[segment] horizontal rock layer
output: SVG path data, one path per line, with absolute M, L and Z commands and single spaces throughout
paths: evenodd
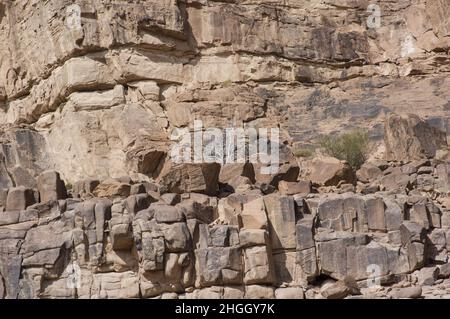
M 364 290 L 374 270 L 380 283 L 400 285 L 391 294 L 396 297 L 430 296 L 427 286 L 448 277 L 446 267 L 450 242 L 448 140 L 450 109 L 450 55 L 450 5 L 447 0 L 379 1 L 381 24 L 372 26 L 368 1 L 244 0 L 51 1 L 7 0 L 0 2 L 0 86 L 0 298 L 209 298 L 340 298 L 350 295 L 388 296 L 391 292 Z M 194 120 L 202 120 L 205 128 L 280 128 L 280 172 L 264 176 L 258 165 L 176 164 L 170 160 L 170 150 L 184 131 L 193 131 Z M 348 164 L 332 159 L 297 160 L 289 147 L 309 147 L 320 134 L 333 134 L 358 128 L 367 131 L 375 144 L 385 148 L 386 158 L 395 162 L 369 162 L 354 173 Z M 403 281 L 425 287 L 401 287 Z

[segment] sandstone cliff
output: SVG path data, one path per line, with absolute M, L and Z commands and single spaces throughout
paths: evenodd
M 340 297 L 355 293 L 349 280 L 364 288 L 370 266 L 377 265 L 377 277 L 384 285 L 397 283 L 399 297 L 406 286 L 448 278 L 450 242 L 449 166 L 447 148 L 450 112 L 450 3 L 446 0 L 403 0 L 399 1 L 331 0 L 147 0 L 135 1 L 0 0 L 0 207 L 0 298 L 221 297 Z M 202 120 L 206 127 L 280 127 L 283 162 L 279 173 L 263 177 L 253 165 L 174 165 L 169 158 L 174 136 L 184 129 L 192 130 L 194 120 Z M 344 163 L 319 158 L 311 162 L 295 159 L 290 148 L 309 146 L 320 134 L 333 134 L 357 128 L 365 129 L 389 162 L 372 160 L 349 178 Z M 375 4 L 380 7 L 380 25 L 370 25 L 369 6 Z M 390 113 L 415 113 L 418 117 L 385 119 Z M 386 289 L 362 291 L 369 296 L 388 296 Z M 441 282 L 445 289 L 450 290 L 448 281 Z M 73 276 L 76 284 L 67 286 Z

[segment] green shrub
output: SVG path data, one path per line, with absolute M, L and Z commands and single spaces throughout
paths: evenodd
M 330 135 L 321 137 L 318 142 L 328 156 L 332 156 L 341 160 L 346 160 L 353 169 L 359 169 L 366 160 L 370 151 L 370 140 L 367 133 L 360 131 L 351 131 L 353 132 L 344 133 L 337 136 Z
M 303 158 L 312 157 L 314 154 L 313 150 L 307 149 L 297 149 L 296 151 L 295 149 L 293 153 L 295 157 L 301 157 Z

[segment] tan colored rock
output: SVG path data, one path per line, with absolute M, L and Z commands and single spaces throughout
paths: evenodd
M 302 288 L 298 287 L 288 287 L 286 288 L 279 288 L 275 290 L 275 298 L 278 299 L 305 299 L 304 292 Z
M 139 298 L 139 283 L 137 275 L 130 271 L 121 273 L 114 273 L 98 274 L 94 275 L 93 285 L 91 291 L 91 298 L 106 299 L 112 299 L 117 298 L 121 299 L 134 298 Z
M 256 246 L 254 247 L 246 248 L 244 252 L 244 263 L 245 267 L 244 274 L 244 282 L 246 285 L 255 284 L 270 284 L 274 281 L 273 272 L 273 267 L 270 252 L 266 246 Z
M 218 180 L 221 166 L 215 163 L 211 164 L 174 164 L 170 162 L 167 162 L 157 180 L 157 182 L 168 187 L 169 192 L 180 193 L 196 192 L 214 195 L 218 190 Z
M 40 174 L 37 179 L 38 186 L 38 190 L 40 195 L 40 202 L 46 202 L 54 200 L 64 199 L 67 197 L 67 193 L 66 188 L 64 182 L 60 178 L 59 173 L 52 171 L 47 171 Z
M 255 181 L 255 174 L 252 163 L 248 163 L 242 164 L 237 163 L 235 164 L 227 164 L 223 165 L 220 171 L 219 178 L 219 182 L 224 184 L 228 184 L 236 190 L 242 182 L 241 177 L 247 177 L 251 183 Z
M 267 231 L 263 229 L 250 229 L 244 228 L 240 230 L 239 234 L 240 244 L 244 247 L 249 247 L 254 246 L 265 245 L 269 242 L 268 241 L 269 236 Z
M 379 231 L 386 231 L 386 223 L 385 208 L 385 204 L 382 198 L 374 197 L 366 197 L 365 200 L 365 209 L 367 217 L 368 226 L 370 230 Z
M 443 295 L 446 281 L 435 280 L 435 269 L 422 268 L 431 261 L 445 266 L 450 248 L 448 141 L 450 88 L 448 1 L 378 1 L 383 13 L 380 27 L 372 28 L 361 14 L 367 8 L 358 1 L 224 1 L 189 0 L 185 1 L 38 1 L 0 1 L 0 213 L 0 298 L 19 298 L 302 298 L 305 289 L 308 298 L 342 297 L 358 291 L 345 280 L 352 277 L 364 286 L 369 275 L 367 266 L 379 265 L 383 287 L 351 298 L 382 297 L 422 297 L 417 286 L 405 292 L 406 281 L 389 286 L 398 277 L 433 285 L 423 289 L 423 297 Z M 279 170 L 264 175 L 262 162 L 247 164 L 228 164 L 220 171 L 216 164 L 173 164 L 170 159 L 171 149 L 184 130 L 192 131 L 193 120 L 201 120 L 206 128 L 279 128 L 279 162 Z M 345 163 L 328 159 L 308 161 L 318 135 L 333 135 L 356 129 L 367 132 L 375 145 L 368 162 L 357 173 L 359 194 L 354 194 L 356 178 Z M 314 172 L 318 193 L 301 190 L 299 180 L 308 180 Z M 405 163 L 379 161 L 385 151 L 395 159 L 435 156 Z M 72 198 L 65 198 L 58 189 L 58 179 L 63 179 Z M 382 126 L 386 114 L 418 114 L 404 117 L 392 115 L 385 135 Z M 328 277 L 341 281 L 324 287 L 320 295 L 320 279 Z M 384 134 L 387 141 L 386 151 L 380 141 Z M 81 283 L 77 288 L 66 287 L 70 283 Z
M 392 191 L 404 191 L 411 188 L 411 178 L 407 174 L 399 173 L 394 172 L 394 173 L 385 176 L 380 179 L 380 186 L 381 190 Z
M 329 157 L 325 157 L 320 159 L 316 157 L 312 162 L 310 167 L 311 171 L 309 177 L 312 183 L 322 186 L 336 186 L 342 181 L 350 183 L 355 183 L 355 176 L 350 166 L 346 163 L 334 158 Z
M 437 150 L 447 145 L 446 133 L 439 130 L 422 120 L 419 116 L 410 114 L 403 116 L 392 114 L 386 118 L 385 127 L 385 134 L 386 156 L 388 160 L 404 161 L 415 160 L 423 158 L 430 158 L 435 156 Z
M 347 286 L 343 281 L 340 281 L 336 282 L 327 282 L 321 287 L 320 291 L 323 297 L 327 299 L 342 299 L 346 297 L 350 293 L 350 289 Z
M 421 297 L 422 295 L 422 288 L 419 286 L 414 286 L 412 287 L 408 287 L 395 289 L 392 293 L 392 297 L 399 299 L 416 299 Z
M 290 249 L 296 248 L 296 242 L 295 231 L 296 219 L 294 202 L 292 197 L 285 196 L 281 196 L 277 194 L 272 194 L 264 197 L 264 201 L 267 211 L 267 215 L 269 222 L 269 230 L 272 242 L 273 249 Z
M 309 181 L 302 181 L 294 182 L 280 181 L 278 185 L 278 188 L 281 194 L 284 195 L 306 194 L 309 194 L 311 191 L 311 182 Z
M 10 189 L 8 193 L 6 203 L 6 207 L 5 207 L 7 211 L 21 210 L 25 210 L 29 206 L 35 203 L 35 199 L 33 191 L 22 186 Z
M 245 298 L 248 299 L 273 299 L 274 297 L 274 289 L 273 287 L 258 285 L 248 285 L 250 286 L 246 286 L 245 293 Z
M 109 180 L 104 181 L 97 186 L 94 190 L 94 195 L 98 197 L 117 197 L 115 196 L 124 197 L 128 197 L 130 194 L 130 190 L 131 186 L 128 184 L 122 183 L 118 181 L 113 179 L 109 179 Z
M 364 183 L 366 183 L 370 182 L 374 180 L 382 174 L 382 173 L 381 169 L 374 165 L 369 163 L 366 163 L 362 165 L 360 169 L 356 171 L 356 176 L 358 180 Z
M 247 203 L 244 203 L 243 208 L 241 215 L 242 222 L 243 228 L 250 229 L 268 229 L 268 221 L 266 213 L 266 209 L 265 202 L 262 197 L 257 199 L 256 199 Z

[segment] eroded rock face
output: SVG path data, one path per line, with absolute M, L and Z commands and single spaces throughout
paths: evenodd
M 165 193 L 163 186 L 147 185 L 148 191 L 142 184 L 125 177 L 106 180 L 96 186 L 93 193 L 102 197 L 55 199 L 62 186 L 57 173 L 50 171 L 40 175 L 41 203 L 26 200 L 34 192 L 23 187 L 9 189 L 6 210 L 0 213 L 0 272 L 2 281 L 1 298 L 107 298 L 168 297 L 181 298 L 190 293 L 193 298 L 208 297 L 211 289 L 222 298 L 305 298 L 303 290 L 310 289 L 306 297 L 318 294 L 325 298 L 343 298 L 349 295 L 360 295 L 376 273 L 376 279 L 388 286 L 406 278 L 418 278 L 417 283 L 405 281 L 403 285 L 414 285 L 409 289 L 395 289 L 385 296 L 416 298 L 423 287 L 432 287 L 441 275 L 445 276 L 449 251 L 447 215 L 450 211 L 432 198 L 412 193 L 404 195 L 379 192 L 368 195 L 348 192 L 341 194 L 320 193 L 284 195 L 277 192 L 267 195 L 260 192 L 236 193 L 218 201 L 216 197 L 198 193 Z M 443 267 L 428 266 L 444 262 Z M 327 277 L 327 282 L 316 282 Z M 139 190 L 130 194 L 130 188 Z
M 390 116 L 386 119 L 385 132 L 386 158 L 390 160 L 403 161 L 419 160 L 425 158 L 433 158 L 436 154 L 437 150 L 447 147 L 447 140 L 446 133 L 436 128 L 425 122 L 415 115 L 408 115 L 404 117 L 395 114 Z
M 360 1 L 346 2 L 344 11 L 333 3 L 297 0 L 284 4 L 269 3 L 263 6 L 257 1 L 250 4 L 194 1 L 180 3 L 151 0 L 143 3 L 118 1 L 111 5 L 98 1 L 76 4 L 61 0 L 33 5 L 23 0 L 2 7 L 0 41 L 7 44 L 0 50 L 0 124 L 5 124 L 3 137 L 4 159 L 0 181 L 4 187 L 21 186 L 34 187 L 32 178 L 49 169 L 56 169 L 64 180 L 72 184 L 83 179 L 104 179 L 138 172 L 157 178 L 170 150 L 169 136 L 178 129 L 191 126 L 194 119 L 202 120 L 206 127 L 278 127 L 294 142 L 304 143 L 319 135 L 358 127 L 369 130 L 376 139 L 381 140 L 383 113 L 411 111 L 427 119 L 432 126 L 443 132 L 448 131 L 448 111 L 449 91 L 440 89 L 448 86 L 448 25 L 445 18 L 450 6 L 443 0 L 434 6 L 423 0 L 409 6 L 407 0 L 396 3 L 380 1 L 382 20 L 380 27 L 368 28 L 366 4 Z M 295 166 L 290 162 L 282 176 L 260 181 L 274 185 L 295 173 Z M 424 145 L 427 151 L 434 152 L 435 147 Z M 396 34 L 389 32 L 395 24 Z
M 69 1 L 65 0 L 39 1 L 16 0 L 0 5 L 0 73 L 0 298 L 342 298 L 353 294 L 373 295 L 352 285 L 364 288 L 374 271 L 386 286 L 406 278 L 393 296 L 415 298 L 426 295 L 446 269 L 437 274 L 433 264 L 447 265 L 449 258 L 450 219 L 448 147 L 449 91 L 450 4 L 446 1 L 380 1 L 381 26 L 368 26 L 366 1 L 246 1 Z M 171 156 L 172 148 L 184 132 L 195 132 L 194 120 L 202 120 L 204 128 L 280 128 L 278 172 L 262 174 L 268 163 L 176 163 Z M 334 134 L 357 128 L 367 131 L 376 145 L 385 140 L 387 162 L 365 164 L 357 173 L 340 160 L 320 157 L 307 162 L 294 157 L 291 145 L 309 145 L 320 134 Z M 382 298 L 392 294 L 380 288 Z M 431 264 L 432 271 L 420 269 Z
M 355 174 L 349 164 L 345 162 L 337 160 L 336 158 L 326 157 L 319 159 L 314 159 L 311 164 L 310 169 L 310 173 L 309 177 L 312 183 L 322 186 L 336 186 L 340 183 L 354 183 L 356 179 Z

